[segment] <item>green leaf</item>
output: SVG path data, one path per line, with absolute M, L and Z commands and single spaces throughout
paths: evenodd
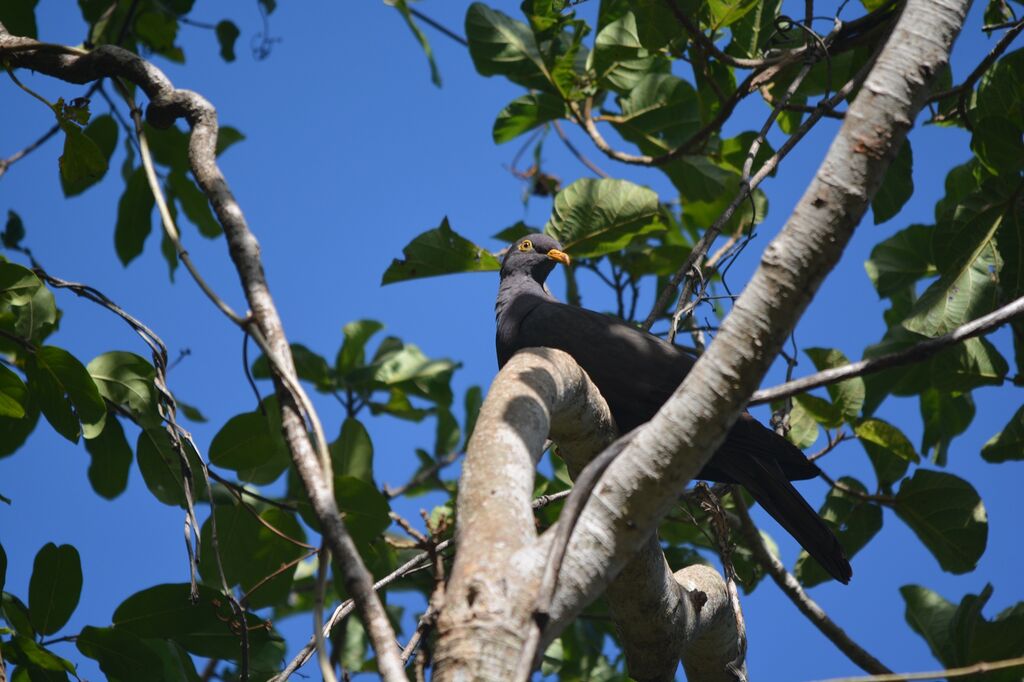
M 272 631 L 268 630 L 256 616 L 248 613 L 245 623 L 238 623 L 226 599 L 216 590 L 200 585 L 198 603 L 192 604 L 188 583 L 158 585 L 136 593 L 120 604 L 112 616 L 115 628 L 146 638 L 171 638 L 195 655 L 237 661 L 242 655 L 241 639 L 237 628 L 247 627 L 250 647 L 262 648 L 272 641 L 281 639 Z
M 1024 459 L 1024 407 L 1020 407 L 1003 430 L 988 440 L 982 448 L 981 452 L 982 456 L 986 461 L 996 463 Z
M 491 237 L 505 244 L 517 241 L 522 237 L 532 233 L 541 232 L 539 228 L 533 227 L 526 224 L 522 221 L 517 221 L 516 223 L 504 229 Z
M 53 293 L 46 286 L 42 286 L 37 289 L 28 302 L 14 309 L 14 331 L 20 337 L 39 344 L 57 328 L 58 313 Z
M 152 365 L 142 357 L 130 352 L 122 351 L 111 351 L 96 357 L 88 364 L 87 369 L 103 398 L 128 411 L 134 421 L 144 427 L 159 426 L 162 420 L 157 410 L 157 392 L 154 384 L 156 373 Z
M 32 271 L 22 266 L 10 262 L 0 261 L 0 300 L 14 306 L 20 306 L 29 303 L 43 284 Z
M 599 83 L 621 92 L 629 92 L 651 71 L 655 69 L 667 71 L 667 61 L 657 53 L 649 52 L 640 41 L 635 14 L 627 12 L 620 17 L 603 27 L 595 38 L 594 49 L 592 56 L 592 67 L 596 71 Z
M 343 328 L 344 341 L 336 356 L 335 371 L 339 377 L 343 377 L 356 368 L 365 365 L 365 347 L 370 338 L 383 328 L 383 324 L 374 320 L 357 320 L 346 324 Z
M 177 408 L 188 420 L 198 423 L 204 423 L 208 421 L 201 411 L 196 407 L 190 404 L 185 403 L 177 398 L 176 401 Z
M 27 679 L 33 682 L 54 682 L 67 680 L 67 672 L 74 673 L 75 667 L 71 662 L 55 654 L 40 644 L 27 637 L 17 633 L 4 645 L 4 656 L 20 666 L 27 666 L 20 671 L 27 670 L 28 674 L 23 676 L 19 675 L 17 670 L 12 678 L 12 682 L 19 682 Z
M 373 481 L 373 446 L 368 432 L 361 422 L 354 418 L 345 418 L 338 439 L 329 445 L 335 476 L 351 476 L 372 485 Z
M 438 227 L 422 233 L 413 239 L 403 250 L 404 259 L 394 259 L 383 275 L 382 285 L 425 277 L 465 272 L 495 271 L 500 269 L 500 262 L 489 252 L 454 232 L 450 227 L 446 216 Z
M 849 557 L 853 556 L 873 538 L 882 527 L 882 510 L 877 504 L 873 504 L 855 495 L 847 493 L 837 487 L 830 490 L 820 511 L 820 516 L 834 528 L 840 543 Z M 795 567 L 795 572 L 800 581 L 808 587 L 826 582 L 830 577 L 817 561 L 811 559 L 805 550 L 801 552 Z M 849 477 L 843 477 L 838 480 L 849 489 L 867 493 L 866 488 L 856 479 Z
M 4 0 L 0 5 L 0 21 L 11 35 L 28 37 L 33 39 L 38 37 L 35 15 L 35 10 L 38 0 Z
M 65 134 L 65 141 L 62 154 L 59 159 L 60 179 L 65 196 L 72 196 L 80 193 L 100 180 L 107 171 L 108 163 L 98 145 L 77 126 L 71 123 L 62 123 L 61 127 Z
M 526 132 L 551 121 L 562 118 L 565 114 L 565 106 L 560 97 L 545 93 L 531 93 L 519 97 L 508 104 L 498 115 L 494 123 L 492 134 L 495 143 L 500 144 L 507 142 Z
M 8 417 L 18 419 L 23 418 L 26 413 L 26 406 L 28 399 L 28 389 L 19 377 L 5 365 L 0 364 L 0 417 Z
M 789 415 L 789 429 L 785 435 L 793 444 L 802 449 L 809 447 L 815 443 L 819 436 L 819 429 L 818 424 L 811 413 L 804 407 L 803 403 L 795 401 Z
M 451 454 L 456 451 L 460 440 L 461 433 L 457 422 L 450 410 L 443 408 L 437 409 L 437 426 L 435 438 L 434 454 L 438 457 Z
M 40 414 L 36 399 L 30 389 L 26 395 L 24 406 L 26 414 L 22 417 L 18 418 L 0 416 L 0 458 L 11 455 L 20 448 L 35 428 Z
M 29 616 L 28 607 L 14 595 L 3 591 L 0 595 L 0 614 L 9 626 L 19 635 L 31 641 L 36 635 Z
M 340 476 L 335 478 L 335 495 L 340 510 L 342 511 L 347 529 L 357 544 L 366 544 L 385 531 L 391 522 L 389 516 L 390 508 L 384 495 L 372 484 L 350 476 Z
M 759 58 L 770 44 L 772 38 L 776 31 L 775 23 L 781 9 L 782 0 L 766 0 L 758 3 L 755 7 L 732 25 L 730 31 L 732 39 L 725 51 L 731 55 L 743 58 Z
M 922 225 L 911 225 L 876 245 L 872 250 L 870 258 L 865 263 L 865 268 L 880 297 L 889 297 L 922 279 L 936 274 L 936 269 L 931 257 L 931 245 L 934 228 Z
M 306 536 L 294 513 L 277 508 L 270 508 L 259 513 L 262 523 L 257 527 L 256 548 L 249 558 L 248 575 L 241 585 L 247 596 L 247 603 L 252 608 L 259 608 L 284 602 L 288 597 L 295 575 L 295 570 L 284 571 L 270 580 L 259 584 L 263 580 L 286 564 L 297 559 L 307 551 L 293 542 L 286 541 L 267 527 L 271 527 L 295 541 L 302 543 L 306 542 Z
M 847 421 L 851 421 L 857 418 L 864 403 L 866 391 L 863 379 L 858 376 L 835 384 L 830 384 L 827 388 L 833 404 Z M 811 359 L 818 371 L 840 367 L 850 364 L 848 358 L 840 351 L 836 349 L 816 348 L 808 348 L 804 350 Z
M 658 50 L 681 37 L 678 21 L 665 2 L 658 0 L 628 0 L 629 7 L 635 16 L 638 36 L 641 44 L 650 51 Z M 687 3 L 677 3 L 682 7 L 684 12 L 692 12 L 693 7 L 686 7 Z
M 945 571 L 957 574 L 973 571 L 987 544 L 988 524 L 985 508 L 975 489 L 966 481 L 948 473 L 918 469 L 913 476 L 903 481 L 896 497 L 895 510 L 931 552 Z
M 115 250 L 122 264 L 126 265 L 142 253 L 144 243 L 152 228 L 151 218 L 154 205 L 154 200 L 143 168 L 139 167 L 130 175 L 118 205 L 118 215 L 115 230 Z
M 208 453 L 210 464 L 236 471 L 240 479 L 259 485 L 269 484 L 278 478 L 288 467 L 291 460 L 281 432 L 276 401 L 268 399 L 263 402 L 263 414 L 259 411 L 243 413 L 229 419 L 213 438 Z
M 82 654 L 97 661 L 104 674 L 110 679 L 115 679 L 121 682 L 146 682 L 154 679 L 154 671 L 162 667 L 161 659 L 149 645 L 136 635 L 123 629 L 111 627 L 101 628 L 86 626 L 79 634 L 74 643 Z
M 728 26 L 740 20 L 758 4 L 758 0 L 708 0 L 712 21 L 712 28 L 716 29 Z
M 17 248 L 26 234 L 25 228 L 21 217 L 14 210 L 8 210 L 8 218 L 4 230 L 0 235 L 0 242 L 5 247 L 10 249 Z
M 984 74 L 979 83 L 976 98 L 976 107 L 980 119 L 992 116 L 1009 116 L 1011 121 L 1019 128 L 1024 128 L 1024 112 L 1022 108 L 1024 102 L 1024 49 L 1017 49 L 1001 58 Z
M 513 82 L 528 88 L 551 91 L 552 85 L 547 76 L 547 71 L 532 32 L 528 26 L 478 2 L 469 6 L 465 22 L 465 30 L 471 56 L 478 72 L 485 76 L 501 75 Z
M 216 146 L 216 154 L 218 157 L 222 154 L 229 148 L 235 144 L 245 139 L 245 135 L 235 128 L 230 126 L 221 126 L 218 131 L 218 136 Z
M 934 389 L 928 389 L 920 394 L 920 408 L 924 425 L 921 448 L 922 455 L 927 456 L 932 447 L 936 448 L 933 460 L 940 466 L 946 466 L 948 449 L 952 438 L 964 432 L 973 419 L 976 411 L 970 393 L 947 392 Z
M 910 331 L 930 337 L 936 337 L 950 332 L 956 328 L 993 310 L 995 305 L 997 290 L 997 275 L 1003 263 L 994 243 L 990 242 L 970 263 L 960 270 L 945 274 L 927 288 L 914 305 L 909 316 L 902 324 Z
M 301 344 L 290 344 L 290 348 L 297 373 L 300 379 L 314 384 L 319 391 L 332 391 L 335 386 L 335 381 L 327 362 L 323 357 Z M 252 371 L 255 378 L 271 378 L 272 374 L 267 357 L 262 355 L 253 364 Z
M 134 25 L 136 36 L 153 50 L 166 56 L 174 47 L 178 26 L 177 19 L 161 12 L 147 11 L 138 15 Z
M 905 617 L 911 628 L 925 639 L 934 656 L 942 662 L 954 660 L 955 654 L 950 628 L 956 609 L 954 605 L 929 589 L 916 585 L 907 585 L 900 588 L 900 592 L 906 604 Z
M 624 180 L 584 178 L 576 181 L 556 195 L 551 217 L 545 227 L 545 232 L 553 236 L 575 257 L 595 257 L 623 249 L 634 237 L 665 229 L 659 218 L 657 194 L 651 190 Z
M 169 174 L 168 180 L 179 203 L 185 215 L 199 230 L 200 234 L 209 238 L 219 237 L 222 233 L 222 229 L 213 214 L 206 196 L 184 172 L 174 171 Z
M 215 28 L 216 35 L 220 48 L 220 56 L 226 62 L 231 62 L 236 59 L 235 48 L 235 44 L 240 34 L 240 31 L 235 23 L 228 20 L 223 20 L 218 22 Z
M 478 386 L 472 386 L 466 391 L 464 402 L 465 416 L 465 438 L 462 448 L 464 451 L 468 446 L 469 440 L 472 436 L 482 403 L 482 389 Z
M 804 412 L 811 416 L 815 422 L 829 428 L 835 428 L 839 426 L 843 423 L 843 416 L 837 407 L 828 401 L 816 396 L 805 393 L 794 396 L 794 402 L 801 407 Z M 815 430 L 815 438 L 817 435 L 817 430 Z
M 106 414 L 106 407 L 94 381 L 84 366 L 66 350 L 52 346 L 45 346 L 38 349 L 25 366 L 30 389 L 38 401 L 43 414 L 56 431 L 74 443 L 83 433 L 87 439 L 100 433 Z
M 79 553 L 73 546 L 65 544 L 58 547 L 53 543 L 48 543 L 36 554 L 29 586 L 29 614 L 36 633 L 50 635 L 56 633 L 67 623 L 79 601 L 82 585 L 82 574 Z
M 855 433 L 871 460 L 877 476 L 880 486 L 887 489 L 906 473 L 909 463 L 919 463 L 920 458 L 908 438 L 896 427 L 880 419 L 869 418 L 859 422 L 854 429 Z
M 627 95 L 619 98 L 621 114 L 613 119 L 615 129 L 626 139 L 636 144 L 643 153 L 656 156 L 675 149 L 691 138 L 701 128 L 701 117 L 697 94 L 689 83 L 668 73 L 650 73 L 640 79 Z
M 975 122 L 971 143 L 971 147 L 980 161 L 994 174 L 1015 174 L 1024 166 L 1024 142 L 1021 128 L 1004 115 L 992 115 Z
M 136 448 L 136 455 L 139 468 L 145 482 L 151 492 L 160 502 L 173 506 L 186 507 L 186 500 L 181 460 L 172 445 L 166 431 L 161 428 L 147 428 L 140 432 Z M 183 446 L 190 472 L 193 500 L 197 501 L 209 497 L 198 454 L 184 441 Z
M 164 680 L 177 680 L 183 682 L 203 682 L 191 657 L 185 649 L 172 640 L 165 640 L 149 639 L 144 640 L 147 646 L 154 651 L 160 659 L 161 672 Z M 254 667 L 256 663 L 254 660 L 250 662 Z
M 428 61 L 431 75 L 431 81 L 435 86 L 440 87 L 442 83 L 440 74 L 433 55 L 432 49 L 426 37 L 420 28 L 414 21 L 408 8 L 406 0 L 395 0 L 394 6 L 402 16 L 407 25 L 420 45 Z
M 913 156 L 909 139 L 903 143 L 898 152 L 886 171 L 882 181 L 871 203 L 875 225 L 885 222 L 899 213 L 903 206 L 913 193 Z
M 103 430 L 97 437 L 85 441 L 85 446 L 91 457 L 88 475 L 91 484 L 96 493 L 107 499 L 114 499 L 126 489 L 133 456 L 132 449 L 126 438 L 118 417 L 108 415 Z

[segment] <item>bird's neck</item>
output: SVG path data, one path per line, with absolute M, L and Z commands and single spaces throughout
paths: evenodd
M 554 300 L 547 288 L 528 273 L 509 273 L 501 278 L 495 307 L 496 319 L 500 319 L 511 311 L 512 304 L 518 301 L 520 306 L 529 301 L 538 302 L 545 299 Z

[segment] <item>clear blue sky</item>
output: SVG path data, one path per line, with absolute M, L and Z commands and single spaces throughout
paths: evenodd
M 488 237 L 518 220 L 542 227 L 551 201 L 535 198 L 522 205 L 523 184 L 506 170 L 518 145 L 494 146 L 490 131 L 494 116 L 522 90 L 502 80 L 479 77 L 463 47 L 427 28 L 445 82 L 441 90 L 431 85 L 425 59 L 394 10 L 380 3 L 280 2 L 269 29 L 280 41 L 266 61 L 254 61 L 246 46 L 261 24 L 254 3 L 199 3 L 192 18 L 215 23 L 226 5 L 242 30 L 238 62 L 223 63 L 212 32 L 186 27 L 180 37 L 189 61 L 181 66 L 158 61 L 177 85 L 200 92 L 217 106 L 222 124 L 238 127 L 248 138 L 223 156 L 222 167 L 261 244 L 269 281 L 290 338 L 332 358 L 350 319 L 374 318 L 433 357 L 447 356 L 464 363 L 453 380 L 459 397 L 471 385 L 487 386 L 496 370 L 493 348 L 494 274 L 466 275 L 379 287 L 381 273 L 412 237 L 448 216 L 455 231 L 494 249 L 503 246 Z M 187 347 L 192 352 L 170 375 L 171 388 L 182 400 L 199 406 L 211 422 L 193 425 L 197 444 L 205 450 L 219 425 L 255 404 L 242 372 L 241 334 L 205 300 L 183 271 L 170 283 L 155 229 L 142 256 L 124 269 L 113 251 L 113 230 L 121 181 L 115 176 L 70 201 L 62 197 L 57 172 L 58 143 L 51 141 L 0 178 L 0 215 L 13 208 L 25 219 L 27 243 L 49 273 L 96 286 L 158 332 L 174 353 Z M 134 468 L 127 491 L 113 502 L 95 496 L 86 479 L 88 456 L 42 423 L 23 450 L 0 462 L 0 492 L 14 501 L 0 507 L 0 537 L 10 559 L 6 589 L 25 598 L 34 555 L 45 542 L 74 543 L 82 554 L 85 583 L 79 608 L 64 632 L 108 624 L 116 604 L 143 586 L 187 580 L 181 513 L 154 500 Z M 987 506 L 990 523 L 988 550 L 974 574 L 946 575 L 909 530 L 889 511 L 880 537 L 854 559 L 855 578 L 847 588 L 831 582 L 811 590 L 813 596 L 851 636 L 896 671 L 936 668 L 926 646 L 905 624 L 899 586 L 917 582 L 956 602 L 992 581 L 996 589 L 987 616 L 1022 599 L 1018 488 L 1024 464 L 984 464 L 978 449 L 1020 406 L 1019 389 L 976 390 L 977 418 L 951 448 L 949 470 L 973 482 Z M 912 133 L 916 193 L 900 216 L 881 227 L 864 220 L 845 256 L 796 330 L 800 346 L 838 347 L 853 359 L 884 333 L 880 306 L 862 265 L 875 242 L 913 222 L 929 223 L 948 168 L 969 158 L 968 137 L 959 131 L 918 128 Z M 765 680 L 810 680 L 858 671 L 767 581 L 743 602 L 748 627 L 750 673 Z M 772 210 L 729 279 L 738 288 L 757 263 L 757 254 L 782 224 L 819 163 L 838 124 L 827 119 L 783 164 L 777 177 L 765 183 Z M 83 362 L 111 348 L 146 352 L 126 325 L 90 304 L 58 292 L 65 315 L 53 343 L 70 348 Z M 375 445 L 377 482 L 399 485 L 415 470 L 413 448 L 433 443 L 433 422 L 417 425 L 381 417 L 367 421 Z M 7 157 L 53 125 L 47 110 L 8 83 L 0 84 L 0 156 Z M 210 283 L 237 309 L 246 309 L 222 240 L 207 241 L 186 226 L 185 243 Z M 80 43 L 84 27 L 72 3 L 41 0 L 37 12 L 42 40 Z M 575 143 L 608 173 L 650 186 L 670 201 L 673 189 L 658 171 L 616 165 L 574 132 Z M 979 31 L 983 4 L 977 4 L 953 58 L 958 81 L 994 43 Z M 853 474 L 873 486 L 874 477 L 860 445 L 851 442 L 822 461 L 831 475 Z M 889 399 L 881 412 L 918 444 L 922 428 L 916 401 Z M 567 183 L 588 173 L 552 136 L 545 148 L 546 168 Z M 466 3 L 427 2 L 418 7 L 461 34 Z M 24 74 L 25 81 L 51 99 L 79 97 L 84 88 Z M 759 128 L 768 109 L 750 97 L 726 132 Z M 608 293 L 596 278 L 583 274 L 579 280 L 587 307 L 611 307 Z M 280 623 L 294 650 L 311 631 L 305 617 Z M 318 402 L 328 432 L 336 432 L 344 413 L 332 399 Z M 799 548 L 768 519 L 764 522 L 791 566 Z M 95 681 L 102 674 L 70 644 L 57 648 Z M 411 517 L 437 500 L 422 498 L 397 503 L 397 511 Z M 801 487 L 816 506 L 826 488 L 811 482 Z M 819 14 L 831 14 L 838 3 L 819 2 Z M 515 16 L 519 2 L 494 4 Z M 591 1 L 578 9 L 593 17 L 597 4 Z M 119 147 L 111 168 L 119 170 L 124 151 Z M 992 338 L 1006 352 L 1005 332 Z M 796 374 L 813 371 L 805 357 Z

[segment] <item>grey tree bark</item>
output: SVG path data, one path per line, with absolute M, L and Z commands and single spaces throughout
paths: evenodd
M 910 0 L 844 119 L 844 123 L 816 175 L 781 232 L 765 249 L 758 269 L 723 324 L 717 337 L 673 396 L 609 466 L 583 510 L 567 548 L 542 647 L 605 590 L 641 547 L 653 548 L 652 534 L 683 488 L 705 464 L 748 401 L 826 275 L 833 269 L 928 95 L 929 80 L 944 65 L 970 5 L 969 0 Z M 590 404 L 573 423 L 600 434 L 605 427 L 591 385 L 558 362 L 553 351 L 518 354 L 501 372 L 489 394 L 468 451 L 458 502 L 458 552 L 439 626 L 435 679 L 508 680 L 530 623 L 532 600 L 553 532 L 537 537 L 529 507 L 534 465 L 546 433 L 573 404 Z M 728 604 L 715 602 L 715 589 L 686 576 L 667 579 L 667 568 L 646 553 L 632 565 L 623 583 L 609 590 L 610 600 L 654 584 L 663 590 L 644 617 L 682 627 L 662 636 L 685 643 L 671 655 L 683 658 L 690 679 L 718 679 L 728 661 L 728 637 L 715 625 Z M 694 603 L 681 595 L 696 588 L 710 595 L 694 619 L 665 617 L 666 610 Z M 653 644 L 640 635 L 633 642 L 652 653 Z M 644 666 L 645 656 L 631 655 L 630 665 Z M 649 679 L 672 679 L 656 670 Z M 628 621 L 625 610 L 615 610 L 616 615 Z

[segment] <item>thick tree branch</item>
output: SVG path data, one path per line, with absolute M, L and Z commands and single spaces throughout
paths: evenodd
M 988 314 L 969 322 L 942 336 L 926 340 L 904 350 L 826 370 L 770 388 L 757 391 L 750 400 L 749 405 L 757 405 L 793 396 L 818 387 L 834 384 L 847 379 L 866 375 L 894 367 L 920 362 L 959 342 L 991 332 L 1024 313 L 1024 296 Z
M 0 52 L 13 67 L 29 68 L 68 82 L 83 83 L 106 77 L 124 78 L 138 85 L 148 95 L 147 120 L 157 128 L 167 128 L 179 118 L 185 118 L 191 128 L 189 156 L 192 171 L 224 229 L 230 254 L 240 278 L 256 329 L 267 343 L 267 355 L 281 371 L 275 374 L 275 385 L 279 398 L 285 439 L 331 550 L 338 557 L 346 587 L 353 595 L 378 657 L 379 670 L 386 680 L 405 680 L 394 633 L 381 603 L 372 588 L 372 580 L 344 526 L 332 494 L 330 481 L 310 440 L 300 403 L 308 405 L 295 373 L 289 345 L 264 275 L 257 241 L 215 160 L 215 151 L 218 128 L 216 109 L 197 93 L 177 89 L 157 67 L 129 51 L 106 45 L 89 52 L 52 48 L 30 39 L 12 36 L 0 24 Z
M 946 63 L 952 42 L 961 27 L 969 4 L 967 0 L 909 0 L 893 33 L 847 114 L 841 129 L 819 171 L 781 233 L 766 249 L 760 266 L 711 345 L 673 396 L 612 464 L 583 511 L 567 553 L 563 572 L 551 611 L 552 633 L 565 626 L 585 605 L 596 598 L 624 563 L 621 558 L 645 542 L 685 485 L 705 465 L 748 400 L 828 272 L 834 267 L 925 99 L 930 78 Z
M 532 523 L 518 518 L 528 507 L 535 463 L 549 430 L 572 471 L 577 472 L 615 436 L 606 404 L 578 366 L 565 353 L 548 349 L 534 349 L 517 354 L 497 376 L 478 418 L 460 482 L 458 551 L 438 628 L 440 638 L 435 657 L 435 679 L 448 680 L 463 674 L 475 679 L 508 681 L 532 623 L 534 600 L 556 534 L 565 521 L 565 512 L 557 525 L 538 540 Z M 644 550 L 627 567 L 626 572 L 607 594 L 622 638 L 632 678 L 644 680 L 672 680 L 682 654 L 694 679 L 728 680 L 720 675 L 735 653 L 735 626 L 724 582 L 716 572 L 705 567 L 689 567 L 673 576 L 653 535 Z M 692 646 L 698 638 L 717 644 L 707 649 Z

